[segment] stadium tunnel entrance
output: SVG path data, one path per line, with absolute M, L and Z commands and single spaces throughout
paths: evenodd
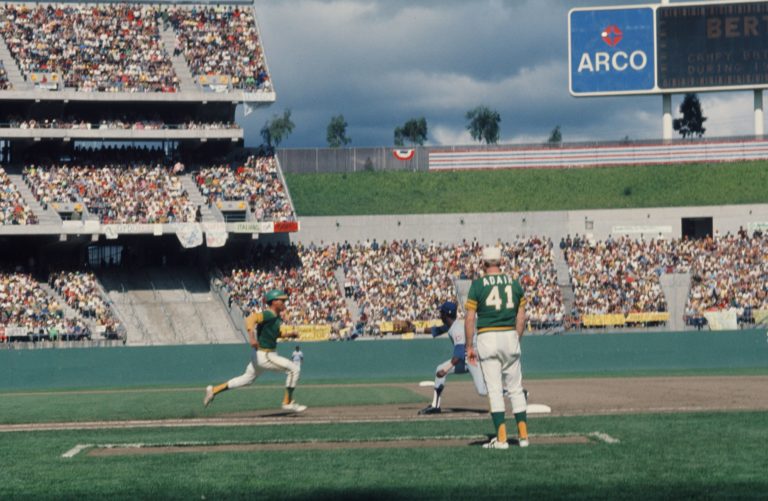
M 696 218 L 682 218 L 682 237 L 690 239 L 702 239 L 713 235 L 713 217 L 698 217 Z

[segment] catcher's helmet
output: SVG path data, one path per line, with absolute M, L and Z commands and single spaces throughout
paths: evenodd
M 457 316 L 457 306 L 455 302 L 447 301 L 441 305 L 439 310 L 441 314 L 445 314 L 447 316 L 454 318 Z

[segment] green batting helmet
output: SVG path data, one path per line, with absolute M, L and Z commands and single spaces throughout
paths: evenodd
M 271 303 L 273 301 L 278 299 L 283 300 L 287 300 L 288 296 L 283 290 L 275 289 L 268 292 L 265 297 L 267 303 Z

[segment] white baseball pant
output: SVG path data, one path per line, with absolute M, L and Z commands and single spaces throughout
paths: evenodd
M 246 368 L 245 373 L 240 376 L 230 379 L 227 384 L 230 389 L 241 387 L 251 384 L 257 378 L 266 370 L 286 373 L 286 388 L 295 388 L 300 376 L 300 367 L 289 360 L 280 356 L 275 352 L 269 352 L 261 350 L 255 350 L 251 361 Z
M 488 394 L 485 382 L 483 378 L 482 372 L 478 366 L 474 366 L 463 361 L 459 362 L 455 367 L 451 363 L 451 359 L 439 365 L 436 369 L 436 373 L 441 370 L 446 371 L 446 376 L 442 377 L 435 377 L 435 389 L 445 384 L 447 375 L 456 373 L 459 374 L 470 373 L 477 392 L 479 395 L 484 396 Z
M 503 392 L 505 388 L 510 398 L 513 414 L 528 410 L 522 386 L 522 373 L 520 360 L 521 352 L 519 337 L 514 329 L 507 331 L 488 331 L 477 335 L 477 351 L 480 367 L 487 387 L 490 404 L 491 412 L 505 412 L 505 406 Z

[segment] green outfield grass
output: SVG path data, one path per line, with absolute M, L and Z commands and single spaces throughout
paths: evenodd
M 745 162 L 731 164 L 640 166 L 576 169 L 532 169 L 464 172 L 364 172 L 348 174 L 285 174 L 298 215 L 305 216 L 451 213 L 631 208 L 764 203 L 768 202 L 768 162 Z
M 110 390 L 92 392 L 14 393 L 0 394 L 3 403 L 0 415 L 0 424 L 33 423 L 72 421 L 164 419 L 180 419 L 210 417 L 226 414 L 268 409 L 279 409 L 283 394 L 282 386 L 253 386 L 223 393 L 206 409 L 202 407 L 203 388 L 187 388 L 140 390 Z M 401 404 L 422 402 L 425 398 L 404 388 L 380 386 L 349 386 L 344 388 L 315 386 L 311 387 L 299 387 L 294 395 L 296 400 L 311 407 L 348 405 Z
M 342 498 L 389 499 L 581 498 L 666 499 L 764 498 L 768 483 L 765 473 L 768 416 L 761 412 L 581 417 L 532 419 L 531 434 L 604 432 L 620 440 L 618 444 L 593 443 L 589 445 L 542 445 L 492 452 L 479 447 L 343 450 L 311 450 L 264 452 L 221 452 L 99 458 L 81 454 L 69 460 L 59 456 L 77 444 L 209 442 L 254 442 L 328 440 L 357 440 L 408 437 L 475 436 L 490 432 L 489 420 L 356 424 L 82 431 L 7 433 L 0 436 L 0 498 L 5 499 L 261 499 L 338 499 Z

